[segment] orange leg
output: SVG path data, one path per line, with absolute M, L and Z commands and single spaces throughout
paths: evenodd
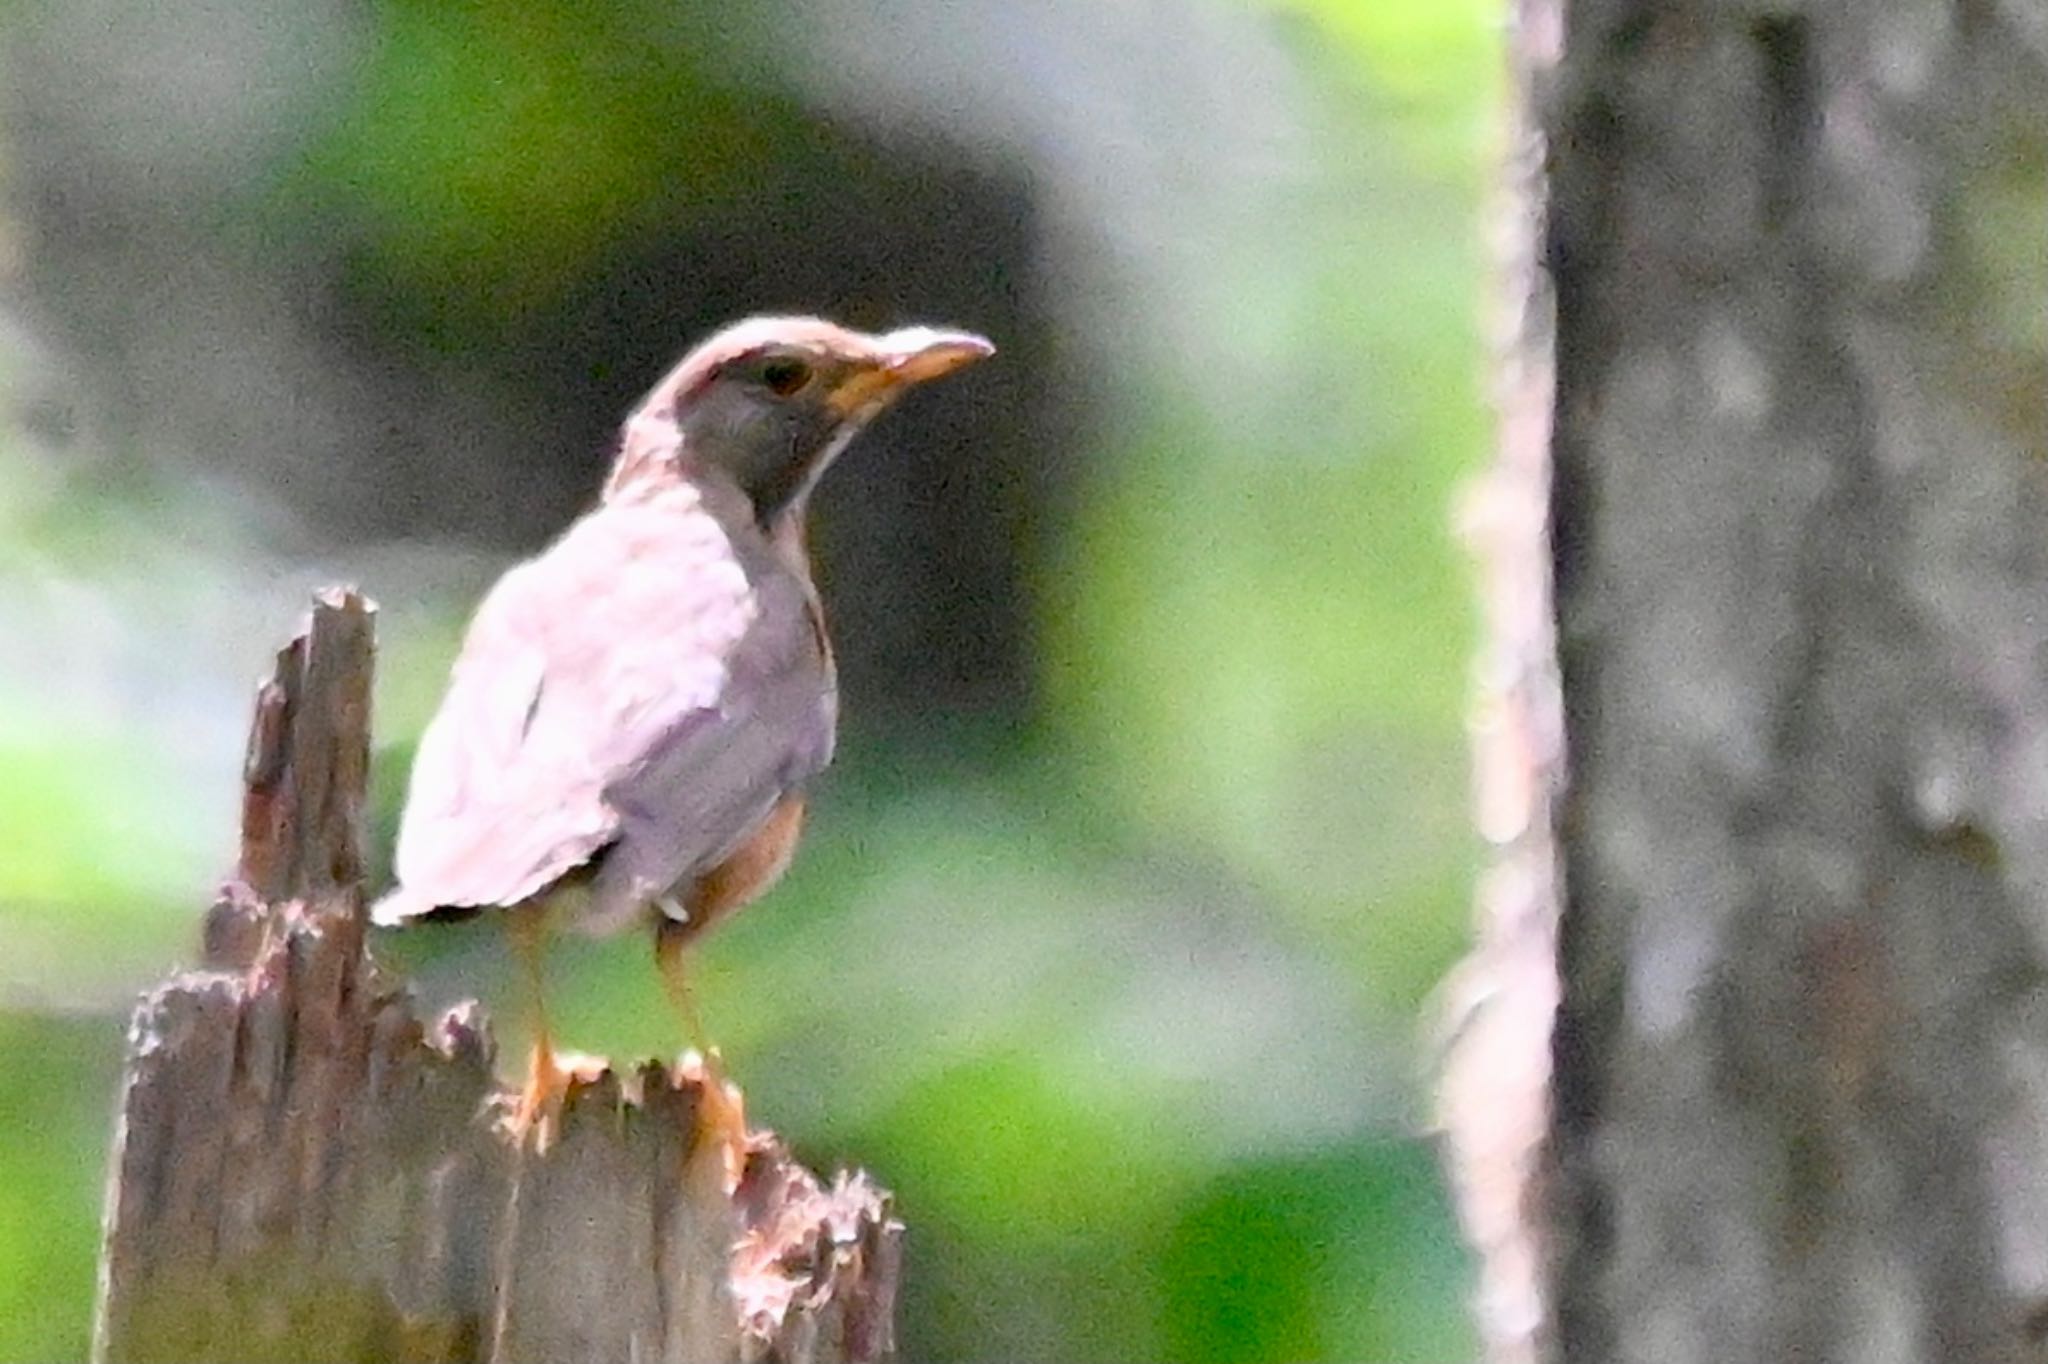
M 746 1144 L 746 1128 L 740 1091 L 726 1079 L 720 1057 L 701 1022 L 687 978 L 686 954 L 689 943 L 720 918 L 737 910 L 767 890 L 787 869 L 803 822 L 804 805 L 801 797 L 791 797 L 776 807 L 758 831 L 739 850 L 688 888 L 677 913 L 662 913 L 657 929 L 656 956 L 667 991 L 702 1059 L 706 1125 L 725 1146 L 728 1180 L 736 1180 Z
M 656 949 L 657 962 L 672 1005 L 681 1016 L 697 1050 L 702 1101 L 698 1111 L 698 1130 L 717 1144 L 724 1186 L 728 1192 L 737 1187 L 746 1156 L 747 1132 L 742 1092 L 727 1079 L 718 1050 L 709 1044 L 688 983 L 686 955 L 692 927 L 664 914 L 657 930 Z
M 753 836 L 726 860 L 693 882 L 678 904 L 664 904 L 657 928 L 657 958 L 670 998 L 700 1053 L 710 1062 L 716 1057 L 693 1001 L 686 977 L 684 955 L 687 945 L 717 921 L 752 901 L 774 884 L 789 866 L 803 821 L 804 807 L 802 796 L 792 796 L 776 807 Z
M 567 1076 L 557 1063 L 545 998 L 544 955 L 547 930 L 545 903 L 536 901 L 516 907 L 511 913 L 511 938 L 524 970 L 534 1037 L 528 1075 L 513 1119 L 515 1132 L 522 1137 L 557 1106 L 566 1088 Z
M 663 913 L 657 928 L 656 957 L 663 983 L 671 1004 L 683 1022 L 692 1044 L 709 1065 L 717 1051 L 710 1043 L 689 985 L 686 956 L 688 943 L 692 935 L 690 925 Z

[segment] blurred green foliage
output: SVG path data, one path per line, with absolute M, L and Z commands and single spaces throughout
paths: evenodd
M 747 61 L 742 8 L 642 0 L 598 6 L 443 3 L 439 0 L 390 0 L 377 6 L 379 36 L 344 116 L 312 147 L 276 205 L 280 212 L 355 222 L 371 246 L 360 267 L 387 295 L 419 310 L 412 321 L 444 345 L 552 300 L 603 252 L 686 205 L 693 214 L 711 211 L 793 141 L 795 112 L 763 88 L 759 64 Z
M 1464 1264 L 1430 1151 L 1416 1135 L 1415 1015 L 1462 942 L 1470 875 L 1462 734 L 1473 617 L 1450 504 L 1482 456 L 1479 215 L 1498 80 L 1494 7 L 1471 0 L 1270 0 L 1236 18 L 1277 32 L 1318 128 L 1312 220 L 1295 228 L 1285 270 L 1250 240 L 1206 281 L 1271 352 L 1256 384 L 1159 355 L 1133 356 L 1044 561 L 1034 563 L 1041 704 L 1026 729 L 970 735 L 939 771 L 852 730 L 786 888 L 715 939 L 702 960 L 704 1007 L 760 1117 L 797 1136 L 806 1159 L 867 1164 L 897 1191 L 911 1233 L 903 1332 L 912 1359 L 1452 1360 L 1467 1356 Z M 1 966 L 0 1189 L 0 1361 L 82 1356 L 121 998 L 182 956 L 230 841 L 234 762 L 254 653 L 221 657 L 223 639 L 282 638 L 302 571 L 214 489 L 60 474 L 26 433 L 0 444 L 0 634 L 69 641 L 35 669 L 0 664 L 0 929 L 10 958 Z M 385 0 L 365 12 L 377 35 L 335 106 L 278 155 L 258 193 L 264 232 L 306 222 L 342 232 L 393 333 L 455 351 L 562 295 L 592 263 L 679 213 L 710 214 L 807 144 L 799 81 L 775 67 L 773 29 L 750 8 Z M 482 569 L 445 575 L 383 620 L 376 819 L 387 841 L 409 746 L 431 708 Z M 561 1032 L 591 1050 L 671 1052 L 678 1042 L 640 942 L 565 943 L 550 961 Z M 514 1015 L 500 936 L 455 926 L 384 944 L 434 1001 L 473 991 Z M 73 681 L 114 656 L 146 694 Z
M 113 1115 L 112 1098 L 121 1032 L 102 1021 L 98 1027 L 34 1016 L 0 1014 L 0 1094 L 5 1094 L 5 1140 L 0 1142 L 0 1358 L 23 1361 L 84 1359 L 88 1342 L 107 1131 Z

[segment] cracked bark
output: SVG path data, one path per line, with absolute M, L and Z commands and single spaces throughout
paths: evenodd
M 1464 976 L 1472 1002 L 1443 1091 L 1467 1226 L 1483 1254 L 1482 1319 L 1495 1360 L 2048 1360 L 2048 495 L 2042 459 L 2048 388 L 2043 227 L 2048 221 L 2048 21 L 2015 3 L 1804 4 L 1526 0 L 1518 15 L 1524 140 L 1502 459 L 1480 502 L 1493 625 L 1479 779 L 1500 859 L 1482 900 L 1481 944 Z M 1529 1043 L 1529 1027 L 1556 997 L 1548 1052 Z
M 736 1179 L 709 1123 L 700 1075 L 651 1063 L 630 1074 L 599 1070 L 572 1083 L 554 1142 L 543 1152 L 510 1137 L 502 1118 L 514 1101 L 493 1079 L 490 1033 L 471 1004 L 426 1025 L 366 954 L 359 829 L 368 759 L 372 608 L 354 593 L 326 593 L 259 693 L 247 767 L 241 867 L 205 924 L 206 969 L 175 977 L 146 998 L 135 1016 L 110 1186 L 93 1357 L 99 1360 L 719 1361 L 860 1362 L 889 1356 L 901 1231 L 883 1193 L 858 1174 L 822 1186 L 765 1133 L 750 1133 Z

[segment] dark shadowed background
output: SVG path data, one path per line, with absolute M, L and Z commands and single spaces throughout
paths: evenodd
M 1492 7 L 1478 0 L 758 4 L 553 0 L 13 0 L 0 39 L 0 1229 L 0 1360 L 82 1357 L 113 1083 L 132 995 L 193 952 L 197 919 L 230 855 L 249 687 L 316 584 L 350 579 L 383 604 L 376 810 L 387 844 L 410 753 L 477 593 L 590 500 L 622 412 L 695 337 L 746 312 L 803 309 L 861 326 L 926 321 L 985 331 L 1001 356 L 893 411 L 832 473 L 816 502 L 815 545 L 842 655 L 845 733 L 802 856 L 784 889 L 711 941 L 700 966 L 703 1009 L 760 1119 L 792 1134 L 807 1160 L 868 1164 L 895 1190 L 911 1230 L 902 1334 L 909 1359 L 1455 1360 L 1468 1354 L 1464 1266 L 1430 1147 L 1418 1017 L 1463 938 L 1471 867 L 1462 732 L 1472 617 L 1453 504 L 1484 450 L 1480 221 L 1499 81 Z M 564 1040 L 591 1050 L 672 1052 L 681 1043 L 638 939 L 562 946 L 551 977 Z M 501 935 L 457 925 L 387 943 L 433 1003 L 478 990 L 511 1025 L 518 1016 Z

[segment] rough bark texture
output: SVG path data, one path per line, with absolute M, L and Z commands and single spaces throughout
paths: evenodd
M 1477 826 L 1494 853 L 1479 888 L 1477 943 L 1444 992 L 1453 1028 L 1438 1103 L 1461 1220 L 1479 1259 L 1475 1314 L 1490 1364 L 1534 1364 L 1544 1323 L 1542 1248 L 1536 1210 L 1549 1105 L 1551 1019 L 1557 1007 L 1556 940 L 1559 865 L 1552 824 L 1563 781 L 1563 740 L 1554 626 L 1548 525 L 1553 386 L 1553 298 L 1540 259 L 1545 210 L 1544 141 L 1534 116 L 1535 97 L 1556 58 L 1560 17 L 1555 0 L 1518 0 L 1513 13 L 1514 89 L 1502 183 L 1492 216 L 1499 271 L 1494 399 L 1501 427 L 1495 466 L 1465 500 L 1461 528 L 1480 560 L 1486 631 L 1472 728 Z
M 868 1361 L 889 1355 L 901 1229 L 881 1192 L 857 1175 L 823 1188 L 763 1132 L 750 1135 L 735 1173 L 698 1073 L 650 1064 L 628 1075 L 597 1068 L 574 1081 L 547 1149 L 512 1137 L 487 1031 L 470 1005 L 423 1026 L 402 991 L 366 957 L 359 830 L 368 752 L 372 609 L 359 596 L 327 593 L 259 695 L 248 763 L 241 870 L 206 923 L 207 970 L 174 978 L 144 1001 L 134 1022 L 108 1209 L 95 1353 L 97 1360 Z
M 1533 1313 L 1490 1333 L 1496 1358 L 1658 1361 L 2048 1361 L 2048 485 L 2048 342 L 2043 329 L 2048 188 L 2048 22 L 2038 4 L 1572 0 L 1554 73 L 1541 46 L 1556 0 L 1533 0 L 1521 62 L 1549 146 L 1548 211 L 1526 214 L 1556 292 L 1549 535 L 1503 536 L 1532 585 L 1551 569 L 1568 783 L 1551 819 L 1562 869 L 1555 966 L 1481 950 L 1482 1018 L 1560 983 L 1547 1095 L 1530 1099 L 1526 1050 L 1496 1049 L 1499 1112 L 1478 1115 L 1488 1054 L 1470 1025 L 1447 1085 L 1469 1221 L 1487 1257 L 1487 1286 L 1542 1284 Z M 1511 400 L 1502 479 L 1533 466 L 1544 423 L 1515 419 Z M 1542 717 L 1518 778 L 1536 794 L 1515 809 L 1546 820 Z M 1513 940 L 1517 899 L 1491 896 L 1485 942 Z M 1542 631 L 1518 617 L 1495 638 L 1500 658 Z M 1516 1141 L 1548 1101 L 1543 1159 Z M 1483 791 L 1519 779 L 1482 756 Z M 1540 911 L 1519 925 L 1530 941 L 1547 934 Z

